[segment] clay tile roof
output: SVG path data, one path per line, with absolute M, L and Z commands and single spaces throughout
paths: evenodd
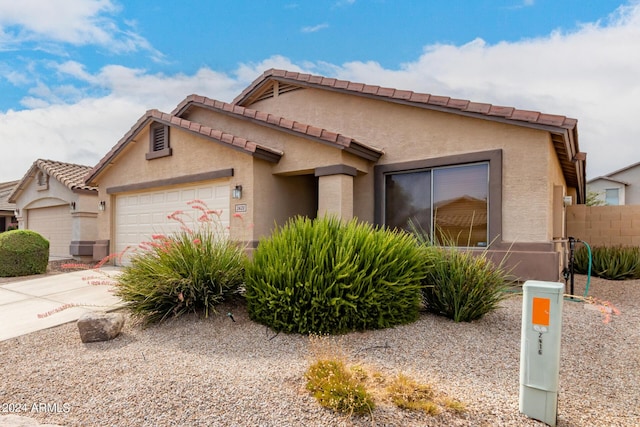
M 282 152 L 247 140 L 219 130 L 213 129 L 207 126 L 178 117 L 172 114 L 163 113 L 155 109 L 146 112 L 118 142 L 94 167 L 88 169 L 84 176 L 84 182 L 88 183 L 92 183 L 98 175 L 134 138 L 149 123 L 154 121 L 163 123 L 169 126 L 178 127 L 186 131 L 200 135 L 204 137 L 246 152 L 269 161 L 277 162 L 283 154 Z M 197 98 L 203 105 L 206 101 L 205 98 L 193 95 L 188 98 L 195 102 Z M 230 111 L 234 110 L 233 105 L 231 108 L 227 107 Z
M 526 123 L 545 125 L 567 129 L 574 129 L 578 120 L 561 116 L 545 114 L 508 107 L 473 102 L 468 100 L 454 99 L 444 96 L 437 96 L 429 94 L 420 94 L 409 91 L 399 90 L 392 88 L 380 87 L 331 78 L 322 78 L 310 75 L 274 69 L 266 71 L 246 88 L 240 95 L 234 99 L 233 104 L 242 105 L 251 98 L 251 94 L 258 89 L 270 79 L 285 80 L 290 84 L 297 83 L 302 86 L 310 86 L 334 90 L 348 91 L 352 93 L 383 98 L 393 101 L 406 101 L 414 105 L 427 107 L 432 106 L 441 107 L 454 113 L 465 113 L 478 114 L 481 119 L 483 115 L 487 118 L 494 117 L 503 118 L 515 124 Z
M 243 119 L 252 119 L 256 124 L 268 125 L 306 137 L 311 138 L 323 143 L 328 143 L 339 148 L 343 149 L 370 160 L 376 160 L 383 154 L 382 150 L 362 144 L 354 139 L 331 131 L 288 119 L 272 114 L 243 107 L 239 105 L 226 103 L 218 101 L 212 101 L 205 97 L 190 95 L 181 102 L 172 112 L 173 117 L 180 117 L 187 114 L 191 106 L 199 106 L 234 116 Z M 298 73 L 290 73 L 286 74 L 298 77 Z M 311 75 L 299 75 L 304 79 Z M 327 79 L 315 79 L 320 82 Z
M 67 163 L 57 161 L 38 159 L 35 163 L 36 166 L 65 185 L 68 188 L 72 190 L 78 189 L 85 190 L 97 191 L 97 187 L 93 186 L 89 186 L 84 183 L 84 177 L 92 168 L 89 166 Z
M 69 189 L 73 191 L 85 191 L 97 193 L 98 189 L 96 186 L 88 185 L 84 182 L 84 177 L 92 168 L 88 166 L 43 159 L 37 159 L 23 177 L 14 188 L 8 199 L 10 202 L 14 202 L 18 196 L 35 177 L 38 170 L 39 170 L 54 178 Z

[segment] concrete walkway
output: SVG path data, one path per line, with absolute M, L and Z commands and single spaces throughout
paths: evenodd
M 100 270 L 104 273 L 90 270 L 77 271 L 4 284 L 0 284 L 0 341 L 16 337 L 76 320 L 87 311 L 109 311 L 118 308 L 122 302 L 112 294 L 112 286 L 90 284 L 88 278 L 94 277 L 99 281 L 104 280 L 105 273 L 112 277 L 120 273 L 117 268 L 107 267 Z M 74 306 L 42 318 L 37 316 L 60 308 L 66 304 L 75 304 L 80 306 Z

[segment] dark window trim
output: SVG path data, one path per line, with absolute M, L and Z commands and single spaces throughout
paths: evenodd
M 173 155 L 172 154 L 172 150 L 170 146 L 169 139 L 169 132 L 170 134 L 169 126 L 162 123 L 155 122 L 150 124 L 149 131 L 149 150 L 146 156 L 146 160 L 150 160 Z M 155 140 L 155 134 L 158 129 L 163 129 L 164 132 L 163 137 L 162 148 L 156 147 Z
M 385 196 L 384 191 L 384 178 L 387 173 L 410 172 L 416 170 L 448 166 L 461 166 L 467 164 L 485 162 L 489 162 L 489 196 L 488 231 L 489 243 L 501 243 L 502 230 L 502 150 L 493 150 L 455 155 L 397 163 L 378 165 L 374 166 L 374 224 L 383 225 Z

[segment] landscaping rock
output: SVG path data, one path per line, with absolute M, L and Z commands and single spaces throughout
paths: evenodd
M 97 342 L 102 341 L 107 341 L 112 339 L 119 335 L 124 325 L 124 315 L 119 313 L 89 312 L 83 315 L 78 319 L 77 323 L 81 339 L 83 343 Z
M 63 427 L 56 424 L 41 424 L 36 420 L 28 417 L 15 415 L 11 414 L 12 415 L 6 415 L 0 416 L 0 425 L 7 427 Z

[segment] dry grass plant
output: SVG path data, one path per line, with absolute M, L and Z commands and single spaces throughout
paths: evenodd
M 373 422 L 375 405 L 390 404 L 407 411 L 422 411 L 434 417 L 444 411 L 460 414 L 466 411 L 465 405 L 460 401 L 453 399 L 438 391 L 430 384 L 420 383 L 404 373 L 393 375 L 385 374 L 379 369 L 360 363 L 350 361 L 344 349 L 343 342 L 347 336 L 328 336 L 310 335 L 309 342 L 310 366 L 305 375 L 307 386 L 322 406 L 346 414 L 348 418 L 353 415 L 370 415 Z

